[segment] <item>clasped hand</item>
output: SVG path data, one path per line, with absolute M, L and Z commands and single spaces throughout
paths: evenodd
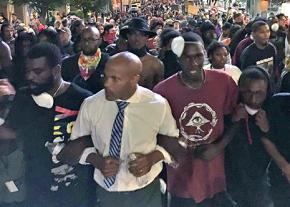
M 262 132 L 267 133 L 269 130 L 269 125 L 266 112 L 262 109 L 259 109 L 258 113 L 255 116 L 255 122 L 258 127 L 259 127 Z M 242 104 L 240 103 L 235 109 L 235 110 L 232 117 L 232 121 L 237 122 L 243 119 L 245 120 L 248 119 L 248 115 L 249 116 L 245 108 L 244 104 Z
M 132 173 L 135 177 L 139 177 L 144 175 L 148 173 L 151 169 L 153 163 L 150 157 L 150 154 L 147 154 L 135 153 L 136 157 L 137 158 L 128 162 L 128 169 L 130 173 Z M 105 178 L 106 177 L 111 177 L 117 175 L 118 172 L 120 167 L 121 162 L 120 160 L 113 157 L 108 156 L 106 157 L 102 157 L 100 156 L 97 160 L 95 167 L 101 171 Z

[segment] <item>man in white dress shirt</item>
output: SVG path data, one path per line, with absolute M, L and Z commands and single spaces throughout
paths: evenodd
M 169 105 L 166 99 L 159 95 L 149 90 L 138 85 L 139 78 L 142 71 L 142 64 L 139 58 L 135 55 L 129 52 L 122 52 L 111 57 L 106 65 L 104 75 L 104 90 L 101 91 L 85 100 L 82 106 L 76 122 L 71 136 L 71 140 L 81 139 L 91 135 L 94 147 L 89 147 L 84 150 L 79 161 L 82 164 L 91 164 L 95 167 L 94 178 L 98 186 L 97 188 L 98 206 L 104 207 L 119 206 L 129 207 L 134 206 L 143 207 L 161 207 L 161 197 L 159 180 L 156 178 L 162 169 L 162 161 L 168 163 L 172 162 L 171 155 L 162 147 L 157 144 L 157 136 L 158 134 L 170 137 L 178 137 L 179 133 Z M 132 153 L 135 156 L 133 160 Z M 123 109 L 120 105 L 124 105 Z

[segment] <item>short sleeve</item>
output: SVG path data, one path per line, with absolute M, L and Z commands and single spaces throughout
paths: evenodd
M 160 125 L 159 132 L 159 134 L 165 135 L 173 137 L 178 137 L 179 135 L 179 131 L 177 127 L 176 122 L 172 114 L 171 109 L 167 100 L 165 100 L 164 107 L 164 112 L 162 121 Z
M 72 129 L 72 133 L 70 139 L 70 140 L 74 140 L 80 137 L 84 136 L 91 135 L 91 122 L 88 115 L 88 105 L 86 99 L 81 106 L 80 110 L 77 117 L 76 121 Z
M 238 88 L 236 84 L 233 79 L 229 76 L 227 78 L 226 95 L 224 105 L 224 115 L 226 115 L 231 114 L 233 110 L 237 103 L 238 92 Z
M 158 84 L 153 88 L 153 92 L 157 93 L 158 94 L 163 95 L 163 91 L 161 86 L 160 88 L 160 84 Z

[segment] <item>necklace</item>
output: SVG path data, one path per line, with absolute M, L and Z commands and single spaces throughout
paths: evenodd
M 182 73 L 180 71 L 178 74 L 179 78 L 183 84 L 187 87 L 191 89 L 197 89 L 202 88 L 200 87 L 204 84 L 205 80 L 202 80 L 202 81 L 199 86 L 195 87 L 187 83 L 182 77 Z
M 56 91 L 54 92 L 53 97 L 55 97 L 58 93 L 59 91 L 62 87 L 64 83 L 62 80 Z

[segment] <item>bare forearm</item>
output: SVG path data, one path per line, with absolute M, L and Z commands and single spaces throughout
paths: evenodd
M 174 160 L 178 160 L 179 157 L 184 157 L 187 153 L 187 152 L 178 142 L 178 138 L 174 137 L 171 137 L 159 134 L 158 137 L 158 145 L 162 146 L 174 159 Z
M 264 145 L 266 150 L 271 157 L 280 169 L 283 171 L 283 170 L 289 163 L 287 161 L 279 151 L 273 142 L 272 142 L 268 139 L 267 138 L 263 138 L 262 141 Z
M 160 151 L 156 150 L 152 152 L 150 154 L 149 152 L 149 157 L 152 164 L 153 165 L 158 162 L 164 159 L 164 157 L 162 153 Z
M 97 153 L 93 153 L 89 154 L 87 158 L 86 157 L 86 162 L 94 166 L 95 168 L 100 169 L 101 167 L 100 168 L 102 157 L 99 153 L 95 152 Z
M 201 145 L 201 146 L 196 148 L 193 155 L 204 160 L 208 160 L 209 161 L 213 159 L 223 152 L 225 148 L 230 142 L 233 138 L 234 135 L 240 124 L 239 123 L 235 123 L 229 128 L 219 140 L 213 143 L 209 144 Z
M 218 149 L 219 150 L 221 151 L 225 149 L 228 144 L 230 143 L 233 138 L 235 134 L 237 129 L 241 126 L 241 122 L 238 122 L 234 123 L 230 126 L 224 134 L 221 139 L 217 141 L 216 145 Z
M 67 144 L 61 151 L 57 156 L 57 159 L 65 163 L 72 164 L 70 165 L 74 165 L 78 164 L 80 158 L 85 148 L 94 146 L 93 145 L 93 144 L 90 136 L 85 136 L 71 141 L 67 143 Z

